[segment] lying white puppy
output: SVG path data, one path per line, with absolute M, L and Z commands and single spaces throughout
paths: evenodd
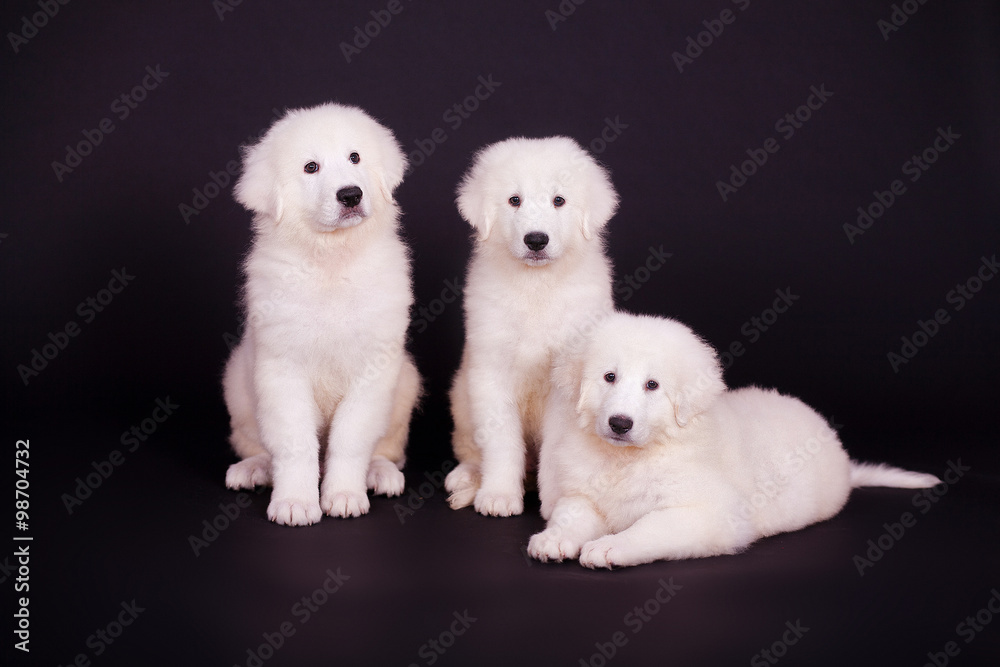
M 391 193 L 402 180 L 406 160 L 391 132 L 357 108 L 329 104 L 289 112 L 272 126 L 258 144 L 245 149 L 243 174 L 235 186 L 235 198 L 254 213 L 254 243 L 244 263 L 247 329 L 226 365 L 223 386 L 232 426 L 231 444 L 243 460 L 229 467 L 225 483 L 234 489 L 273 484 L 267 516 L 279 524 L 300 525 L 316 523 L 324 511 L 331 516 L 358 516 L 369 511 L 367 488 L 388 495 L 399 495 L 404 487 L 402 468 L 411 412 L 421 391 L 419 374 L 404 347 L 412 300 L 409 253 L 397 233 L 399 211 Z M 319 455 L 325 444 L 324 466 Z
M 478 231 L 465 286 L 466 345 L 450 394 L 454 423 L 453 448 L 459 464 L 445 479 L 453 509 L 473 504 L 484 515 L 509 516 L 523 512 L 523 484 L 528 458 L 534 454 L 555 351 L 584 339 L 583 334 L 612 309 L 611 265 L 604 252 L 602 230 L 617 208 L 617 197 L 606 171 L 574 141 L 563 136 L 540 139 L 513 138 L 490 146 L 479 152 L 458 190 L 458 211 Z
M 881 465 L 855 463 L 849 459 L 834 431 L 820 415 L 797 399 L 754 387 L 727 391 L 714 350 L 684 325 L 669 319 L 617 313 L 606 318 L 580 353 L 567 354 L 554 369 L 554 384 L 546 410 L 539 466 L 539 488 L 546 529 L 530 538 L 528 554 L 543 561 L 573 559 L 590 568 L 634 565 L 661 559 L 679 559 L 736 553 L 761 537 L 794 530 L 834 516 L 843 507 L 853 486 L 923 488 L 941 483 L 936 477 Z

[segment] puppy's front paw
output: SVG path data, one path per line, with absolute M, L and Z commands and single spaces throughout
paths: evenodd
M 445 488 L 450 494 L 448 500 L 451 509 L 458 509 L 469 506 L 473 503 L 480 485 L 480 477 L 477 469 L 470 464 L 462 463 L 449 473 L 445 480 Z
M 289 498 L 272 498 L 267 509 L 267 515 L 270 520 L 282 525 L 298 526 L 314 524 L 321 519 L 322 513 L 319 503 Z
M 558 531 L 545 530 L 532 536 L 529 541 L 528 548 L 528 554 L 534 558 L 543 562 L 554 561 L 562 561 L 566 559 L 575 559 L 580 553 L 580 544 L 569 539 Z
M 614 567 L 634 565 L 639 562 L 630 557 L 627 546 L 620 537 L 613 535 L 608 535 L 584 544 L 580 552 L 579 560 L 580 564 L 591 569 L 602 568 L 610 569 Z
M 230 465 L 226 474 L 226 487 L 234 490 L 247 489 L 253 489 L 257 486 L 267 486 L 271 484 L 269 464 L 269 458 L 266 454 L 251 457 Z
M 324 494 L 321 500 L 322 509 L 328 516 L 345 518 L 361 516 L 369 512 L 370 502 L 366 493 L 362 493 L 346 491 L 332 493 Z
M 376 495 L 397 496 L 401 495 L 405 486 L 405 478 L 402 472 L 390 461 L 381 458 L 372 460 L 367 475 L 366 483 L 368 488 L 373 490 Z
M 523 512 L 523 494 L 518 494 L 491 492 L 481 489 L 475 494 L 474 506 L 476 510 L 483 515 L 505 517 L 519 515 Z

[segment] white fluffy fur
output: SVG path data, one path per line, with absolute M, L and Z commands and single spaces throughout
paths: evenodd
M 411 413 L 420 392 L 420 377 L 404 346 L 412 295 L 408 250 L 398 235 L 398 209 L 391 195 L 404 176 L 405 158 L 392 134 L 360 109 L 328 103 L 317 107 L 290 111 L 273 125 L 259 143 L 244 150 L 244 172 L 235 187 L 235 198 L 254 214 L 254 242 L 245 262 L 246 331 L 227 363 L 222 383 L 232 426 L 231 444 L 242 460 L 229 468 L 225 483 L 233 489 L 273 484 L 267 516 L 279 524 L 300 525 L 316 523 L 324 512 L 332 516 L 358 516 L 369 511 L 367 488 L 388 495 L 399 495 L 405 486 L 401 469 Z M 358 204 L 338 200 L 337 191 L 352 186 L 362 189 Z M 310 161 L 320 166 L 314 174 L 303 169 Z M 354 151 L 361 157 L 356 165 L 350 159 Z
M 853 463 L 833 430 L 821 416 L 797 399 L 754 387 L 727 391 L 714 350 L 683 324 L 669 319 L 617 313 L 605 319 L 584 348 L 566 355 L 555 365 L 553 386 L 545 413 L 539 468 L 539 487 L 546 529 L 530 538 L 528 553 L 540 560 L 578 559 L 586 567 L 628 566 L 657 560 L 702 557 L 739 552 L 760 537 L 795 530 L 836 515 L 844 505 L 853 486 L 928 487 L 940 483 L 936 477 L 881 465 Z M 629 418 L 634 424 L 622 434 L 612 429 L 610 418 Z
M 464 293 L 466 340 L 462 361 L 450 393 L 454 423 L 453 448 L 459 464 L 445 479 L 453 509 L 471 505 L 484 515 L 509 516 L 523 512 L 523 479 L 538 436 L 553 356 L 559 350 L 580 340 L 612 307 L 610 261 L 605 257 L 602 230 L 617 208 L 617 196 L 606 171 L 574 141 L 563 136 L 538 139 L 514 138 L 488 146 L 478 153 L 458 189 L 457 208 L 477 232 Z M 548 235 L 548 244 L 539 251 L 531 251 L 524 237 L 534 231 Z M 512 195 L 521 198 L 518 206 L 509 203 Z M 566 203 L 556 205 L 558 196 Z

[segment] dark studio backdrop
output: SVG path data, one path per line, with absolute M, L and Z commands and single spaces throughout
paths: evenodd
M 996 554 L 1000 202 L 1000 8 L 992 1 L 712 2 L 297 2 L 97 3 L 19 0 L 3 8 L 3 196 L 0 230 L 5 448 L 30 451 L 28 468 L 8 457 L 9 539 L 1 550 L 5 649 L 14 664 L 455 664 L 987 664 L 1000 654 L 1000 574 Z M 523 517 L 503 520 L 447 510 L 440 481 L 450 456 L 446 390 L 463 345 L 461 289 L 471 236 L 454 205 L 454 189 L 476 148 L 511 136 L 570 135 L 608 166 L 623 203 L 607 229 L 620 308 L 680 318 L 722 351 L 729 385 L 760 384 L 800 396 L 835 423 L 851 455 L 949 475 L 931 498 L 900 490 L 857 490 L 840 517 L 797 533 L 763 540 L 743 555 L 593 573 L 577 566 L 529 563 L 522 549 L 542 524 L 533 495 Z M 222 485 L 231 456 L 219 381 L 222 364 L 239 331 L 238 268 L 250 241 L 250 215 L 231 198 L 242 144 L 259 136 L 282 110 L 331 100 L 362 106 L 396 133 L 412 167 L 396 194 L 413 259 L 417 305 L 410 342 L 429 392 L 412 427 L 405 497 L 374 500 L 370 516 L 294 530 L 273 526 L 264 517 L 268 494 L 235 494 Z M 29 495 L 25 529 L 16 524 L 16 483 Z M 28 636 L 30 654 L 13 648 Z

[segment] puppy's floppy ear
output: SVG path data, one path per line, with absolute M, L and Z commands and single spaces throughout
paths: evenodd
M 683 427 L 690 423 L 693 418 L 707 410 L 716 399 L 727 389 L 722 377 L 722 367 L 712 347 L 698 337 L 696 349 L 689 351 L 685 354 L 686 368 L 680 370 L 681 382 L 677 388 L 674 403 L 675 420 L 678 426 Z
M 242 147 L 243 167 L 242 173 L 234 188 L 234 199 L 247 209 L 259 216 L 272 218 L 276 222 L 280 222 L 283 212 L 283 204 L 279 179 L 271 154 L 273 149 L 271 139 L 266 136 L 256 144 Z
M 590 154 L 583 151 L 578 176 L 581 180 L 584 191 L 585 202 L 582 208 L 581 228 L 585 239 L 589 240 L 605 226 L 617 210 L 619 199 L 611 180 L 609 172 L 594 159 Z
M 578 416 L 582 418 L 586 416 L 586 409 L 589 403 L 594 387 L 594 382 L 592 378 L 586 377 L 582 377 L 579 381 L 577 396 L 576 411 Z
M 595 381 L 586 374 L 586 365 L 580 355 L 564 356 L 564 362 L 559 364 L 554 367 L 552 378 L 557 390 L 562 392 L 571 399 L 581 428 L 587 430 L 591 421 L 590 404 L 595 387 Z
M 492 227 L 495 222 L 497 215 L 495 204 L 488 200 L 489 194 L 483 177 L 482 154 L 476 157 L 475 163 L 465 175 L 458 188 L 456 203 L 461 216 L 475 229 L 479 232 L 480 238 L 484 240 L 489 237 Z
M 379 124 L 379 132 L 382 136 L 379 144 L 383 147 L 381 156 L 382 168 L 378 172 L 378 184 L 386 201 L 392 201 L 394 191 L 401 183 L 407 168 L 407 159 L 395 137 L 389 129 Z

